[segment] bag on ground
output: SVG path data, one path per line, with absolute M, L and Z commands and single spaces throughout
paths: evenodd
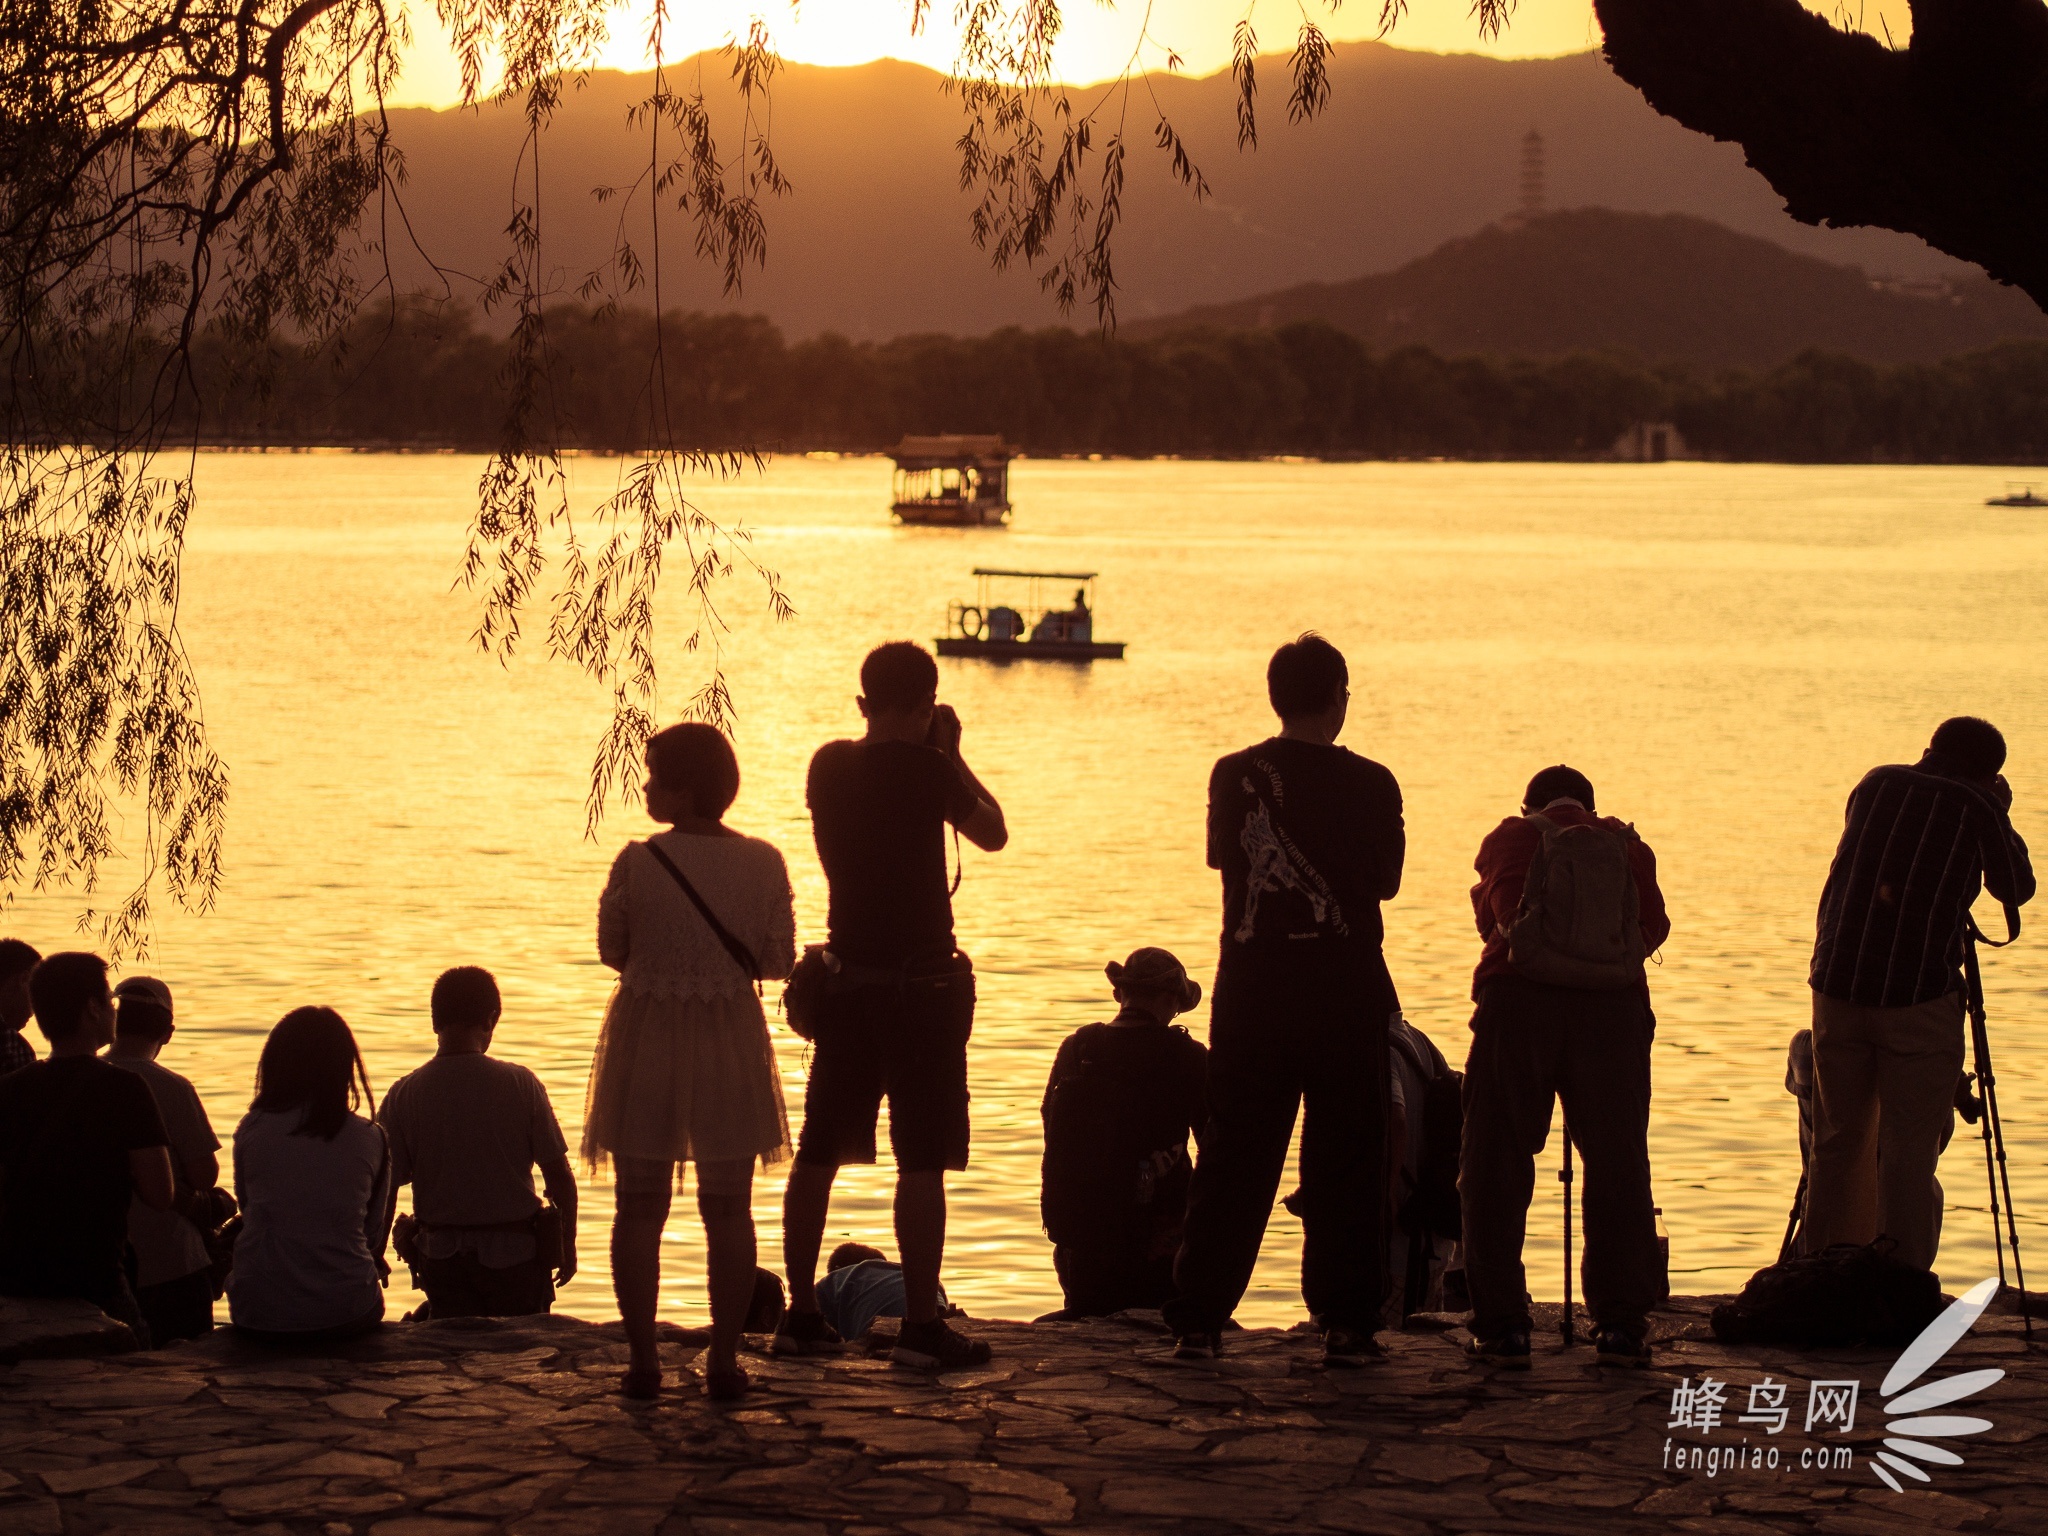
M 1869 1245 L 1837 1244 L 1818 1254 L 1790 1259 L 1757 1271 L 1735 1299 L 1716 1308 L 1711 1316 L 1712 1331 L 1722 1343 L 1808 1347 L 1901 1346 L 1913 1340 L 1944 1308 L 1943 1296 L 1934 1274 L 1896 1259 L 1891 1239 L 1881 1238 Z

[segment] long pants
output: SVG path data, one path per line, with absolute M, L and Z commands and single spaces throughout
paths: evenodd
M 1284 1168 L 1298 1108 L 1304 1117 L 1300 1157 L 1304 1303 L 1323 1328 L 1376 1329 L 1385 1292 L 1388 1022 L 1399 1003 L 1379 950 L 1314 942 L 1274 954 L 1225 953 L 1214 991 L 1208 1071 L 1209 1116 L 1191 1183 L 1186 1233 L 1173 1270 L 1177 1293 L 1163 1310 L 1176 1333 L 1215 1332 L 1230 1318 L 1250 1281 Z
M 1652 1021 L 1645 997 L 1637 991 L 1593 991 L 1545 985 L 1506 975 L 1485 982 L 1474 1017 L 1464 1091 L 1464 1122 L 1459 1179 L 1473 1334 L 1487 1340 L 1532 1328 L 1522 1251 L 1534 1182 L 1534 1160 L 1548 1142 L 1554 1100 L 1561 1100 L 1572 1142 L 1582 1160 L 1579 1205 L 1583 1228 L 1582 1290 L 1595 1325 L 1640 1334 L 1661 1287 L 1647 1147 Z
M 1939 1239 L 1939 1187 L 1934 1181 L 1937 1162 L 1949 1128 L 1965 1049 L 1963 998 L 1956 992 L 1923 1004 L 1896 1008 L 1869 1007 L 1814 994 L 1815 1131 L 1801 1249 L 1814 1254 L 1836 1243 L 1867 1244 L 1882 1234 L 1895 1241 L 1897 1259 L 1931 1271 Z

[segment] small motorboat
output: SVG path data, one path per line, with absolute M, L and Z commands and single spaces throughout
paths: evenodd
M 1993 507 L 2020 507 L 2031 508 L 2048 507 L 2048 499 L 2037 494 L 2031 484 L 2015 485 L 2009 483 L 2006 495 L 1987 499 L 1985 505 Z
M 1053 660 L 1087 662 L 1097 659 L 1123 659 L 1126 643 L 1096 640 L 1093 633 L 1095 573 L 1028 571 L 974 568 L 978 594 L 974 603 L 952 602 L 948 609 L 948 634 L 934 642 L 941 656 L 975 656 L 1001 660 Z M 1066 608 L 1055 608 L 1043 598 L 1046 582 L 1061 586 L 1076 583 L 1071 603 Z M 1039 615 L 1027 625 L 1026 613 Z

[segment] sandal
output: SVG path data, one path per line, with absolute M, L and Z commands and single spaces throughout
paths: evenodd
M 706 1398 L 714 1402 L 731 1402 L 742 1398 L 750 1388 L 750 1378 L 743 1368 L 735 1365 L 729 1368 L 710 1368 L 705 1371 L 703 1391 Z
M 660 1368 L 629 1369 L 622 1373 L 618 1390 L 622 1396 L 635 1401 L 652 1401 L 658 1398 L 661 1390 L 662 1378 Z

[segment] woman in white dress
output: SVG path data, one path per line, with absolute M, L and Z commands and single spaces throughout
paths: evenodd
M 786 1160 L 791 1146 L 777 1067 L 756 982 L 787 977 L 794 962 L 794 907 L 784 859 L 772 844 L 734 832 L 721 820 L 739 790 L 739 770 L 730 742 L 710 725 L 688 723 L 659 732 L 648 743 L 645 795 L 649 816 L 671 828 L 621 850 L 599 906 L 599 954 L 621 977 L 606 1016 L 592 1071 L 582 1153 L 594 1168 L 613 1163 L 617 1195 L 611 1250 L 614 1287 L 632 1356 L 620 1388 L 628 1397 L 653 1398 L 661 1387 L 656 1325 L 660 1239 L 682 1163 L 695 1163 L 698 1205 L 705 1226 L 712 1329 L 703 1389 L 714 1399 L 738 1398 L 749 1384 L 736 1353 L 754 1287 L 757 1244 L 750 1210 L 753 1167 Z

